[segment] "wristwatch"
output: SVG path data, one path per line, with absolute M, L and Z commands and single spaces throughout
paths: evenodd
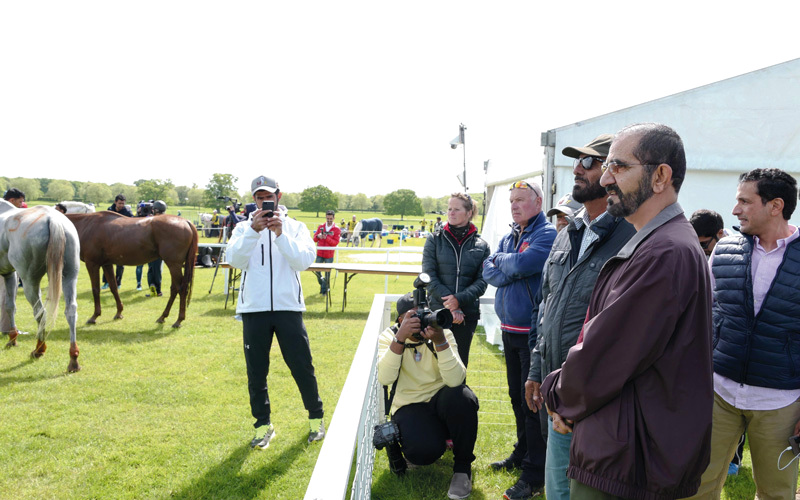
M 406 345 L 401 341 L 397 339 L 396 335 L 394 338 L 393 336 L 393 342 L 394 342 L 402 346 Z

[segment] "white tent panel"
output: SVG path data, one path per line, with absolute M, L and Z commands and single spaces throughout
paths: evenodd
M 659 122 L 674 128 L 683 139 L 687 157 L 687 176 L 680 193 L 679 201 L 688 215 L 700 207 L 720 212 L 728 227 L 739 223 L 732 214 L 738 175 L 754 168 L 776 167 L 800 179 L 800 58 L 781 64 L 552 130 L 548 132 L 554 139 L 554 177 L 558 197 L 570 191 L 572 186 L 572 159 L 560 154 L 564 147 L 584 145 L 600 133 L 614 133 L 628 125 L 639 122 Z M 791 223 L 800 225 L 800 215 L 796 211 Z

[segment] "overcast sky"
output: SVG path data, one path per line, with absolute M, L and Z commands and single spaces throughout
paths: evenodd
M 0 5 L 0 175 L 130 184 L 137 179 L 171 179 L 174 184 L 204 187 L 214 172 L 235 174 L 243 191 L 258 174 L 276 177 L 284 191 L 297 192 L 320 183 L 342 193 L 385 194 L 399 188 L 413 188 L 419 196 L 443 196 L 459 189 L 464 152 L 448 147 L 462 121 L 466 126 L 467 181 L 470 192 L 483 191 L 483 161 L 491 158 L 490 179 L 498 179 L 539 168 L 543 155 L 539 135 L 544 131 L 799 57 L 796 22 L 800 9 L 796 2 L 631 2 L 375 1 L 244 2 L 174 1 L 24 1 Z

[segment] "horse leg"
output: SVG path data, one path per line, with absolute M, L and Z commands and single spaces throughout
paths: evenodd
M 106 280 L 108 284 L 116 303 L 117 311 L 113 319 L 122 319 L 123 304 L 122 303 L 119 294 L 116 277 L 114 274 L 114 265 L 105 265 L 103 267 L 104 275 L 106 276 Z M 108 277 L 111 276 L 111 279 Z
M 68 373 L 78 372 L 81 368 L 78 362 L 79 349 L 76 342 L 77 304 L 77 272 L 72 276 L 65 274 L 62 280 L 62 290 L 66 304 L 65 309 L 65 316 L 69 325 L 70 337 L 70 347 L 69 349 L 70 361 L 68 365 Z
M 47 333 L 46 328 L 47 321 L 45 309 L 41 299 L 41 293 L 40 289 L 41 277 L 37 278 L 33 276 L 23 276 L 24 290 L 26 298 L 31 305 L 33 309 L 34 316 L 37 322 L 37 343 L 35 348 L 31 353 L 31 358 L 39 358 L 46 352 L 46 337 Z
M 180 323 L 185 319 L 185 305 L 186 291 L 181 289 L 180 285 L 182 281 L 182 263 L 178 262 L 171 262 L 167 265 L 169 269 L 171 278 L 170 295 L 165 309 L 161 316 L 157 321 L 157 323 L 163 323 L 168 316 L 176 296 L 180 293 L 180 305 L 179 316 L 175 324 L 171 325 L 175 328 L 180 327 Z
M 9 340 L 5 347 L 9 348 L 16 345 L 16 339 L 19 333 L 16 327 L 15 320 L 15 313 L 17 290 L 17 276 L 16 272 L 11 272 L 3 277 L 5 291 L 2 295 L 2 309 L 0 312 L 0 326 L 3 333 L 8 333 Z
M 94 303 L 94 314 L 87 320 L 87 324 L 96 324 L 96 318 L 101 315 L 100 296 L 100 288 L 99 267 L 98 265 L 87 261 L 86 264 L 87 271 L 89 275 L 91 284 Z

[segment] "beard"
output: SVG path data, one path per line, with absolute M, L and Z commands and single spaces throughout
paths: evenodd
M 573 187 L 572 198 L 579 203 L 584 203 L 606 197 L 608 193 L 604 187 L 599 184 L 599 182 L 592 184 L 585 179 L 580 179 L 583 181 L 587 183 L 587 184 L 576 182 Z
M 608 194 L 615 194 L 619 201 L 615 202 L 609 196 L 607 212 L 615 217 L 626 217 L 636 212 L 641 205 L 653 196 L 654 192 L 652 188 L 652 173 L 645 172 L 639 182 L 638 189 L 633 192 L 623 194 L 617 184 L 610 185 L 605 188 Z

